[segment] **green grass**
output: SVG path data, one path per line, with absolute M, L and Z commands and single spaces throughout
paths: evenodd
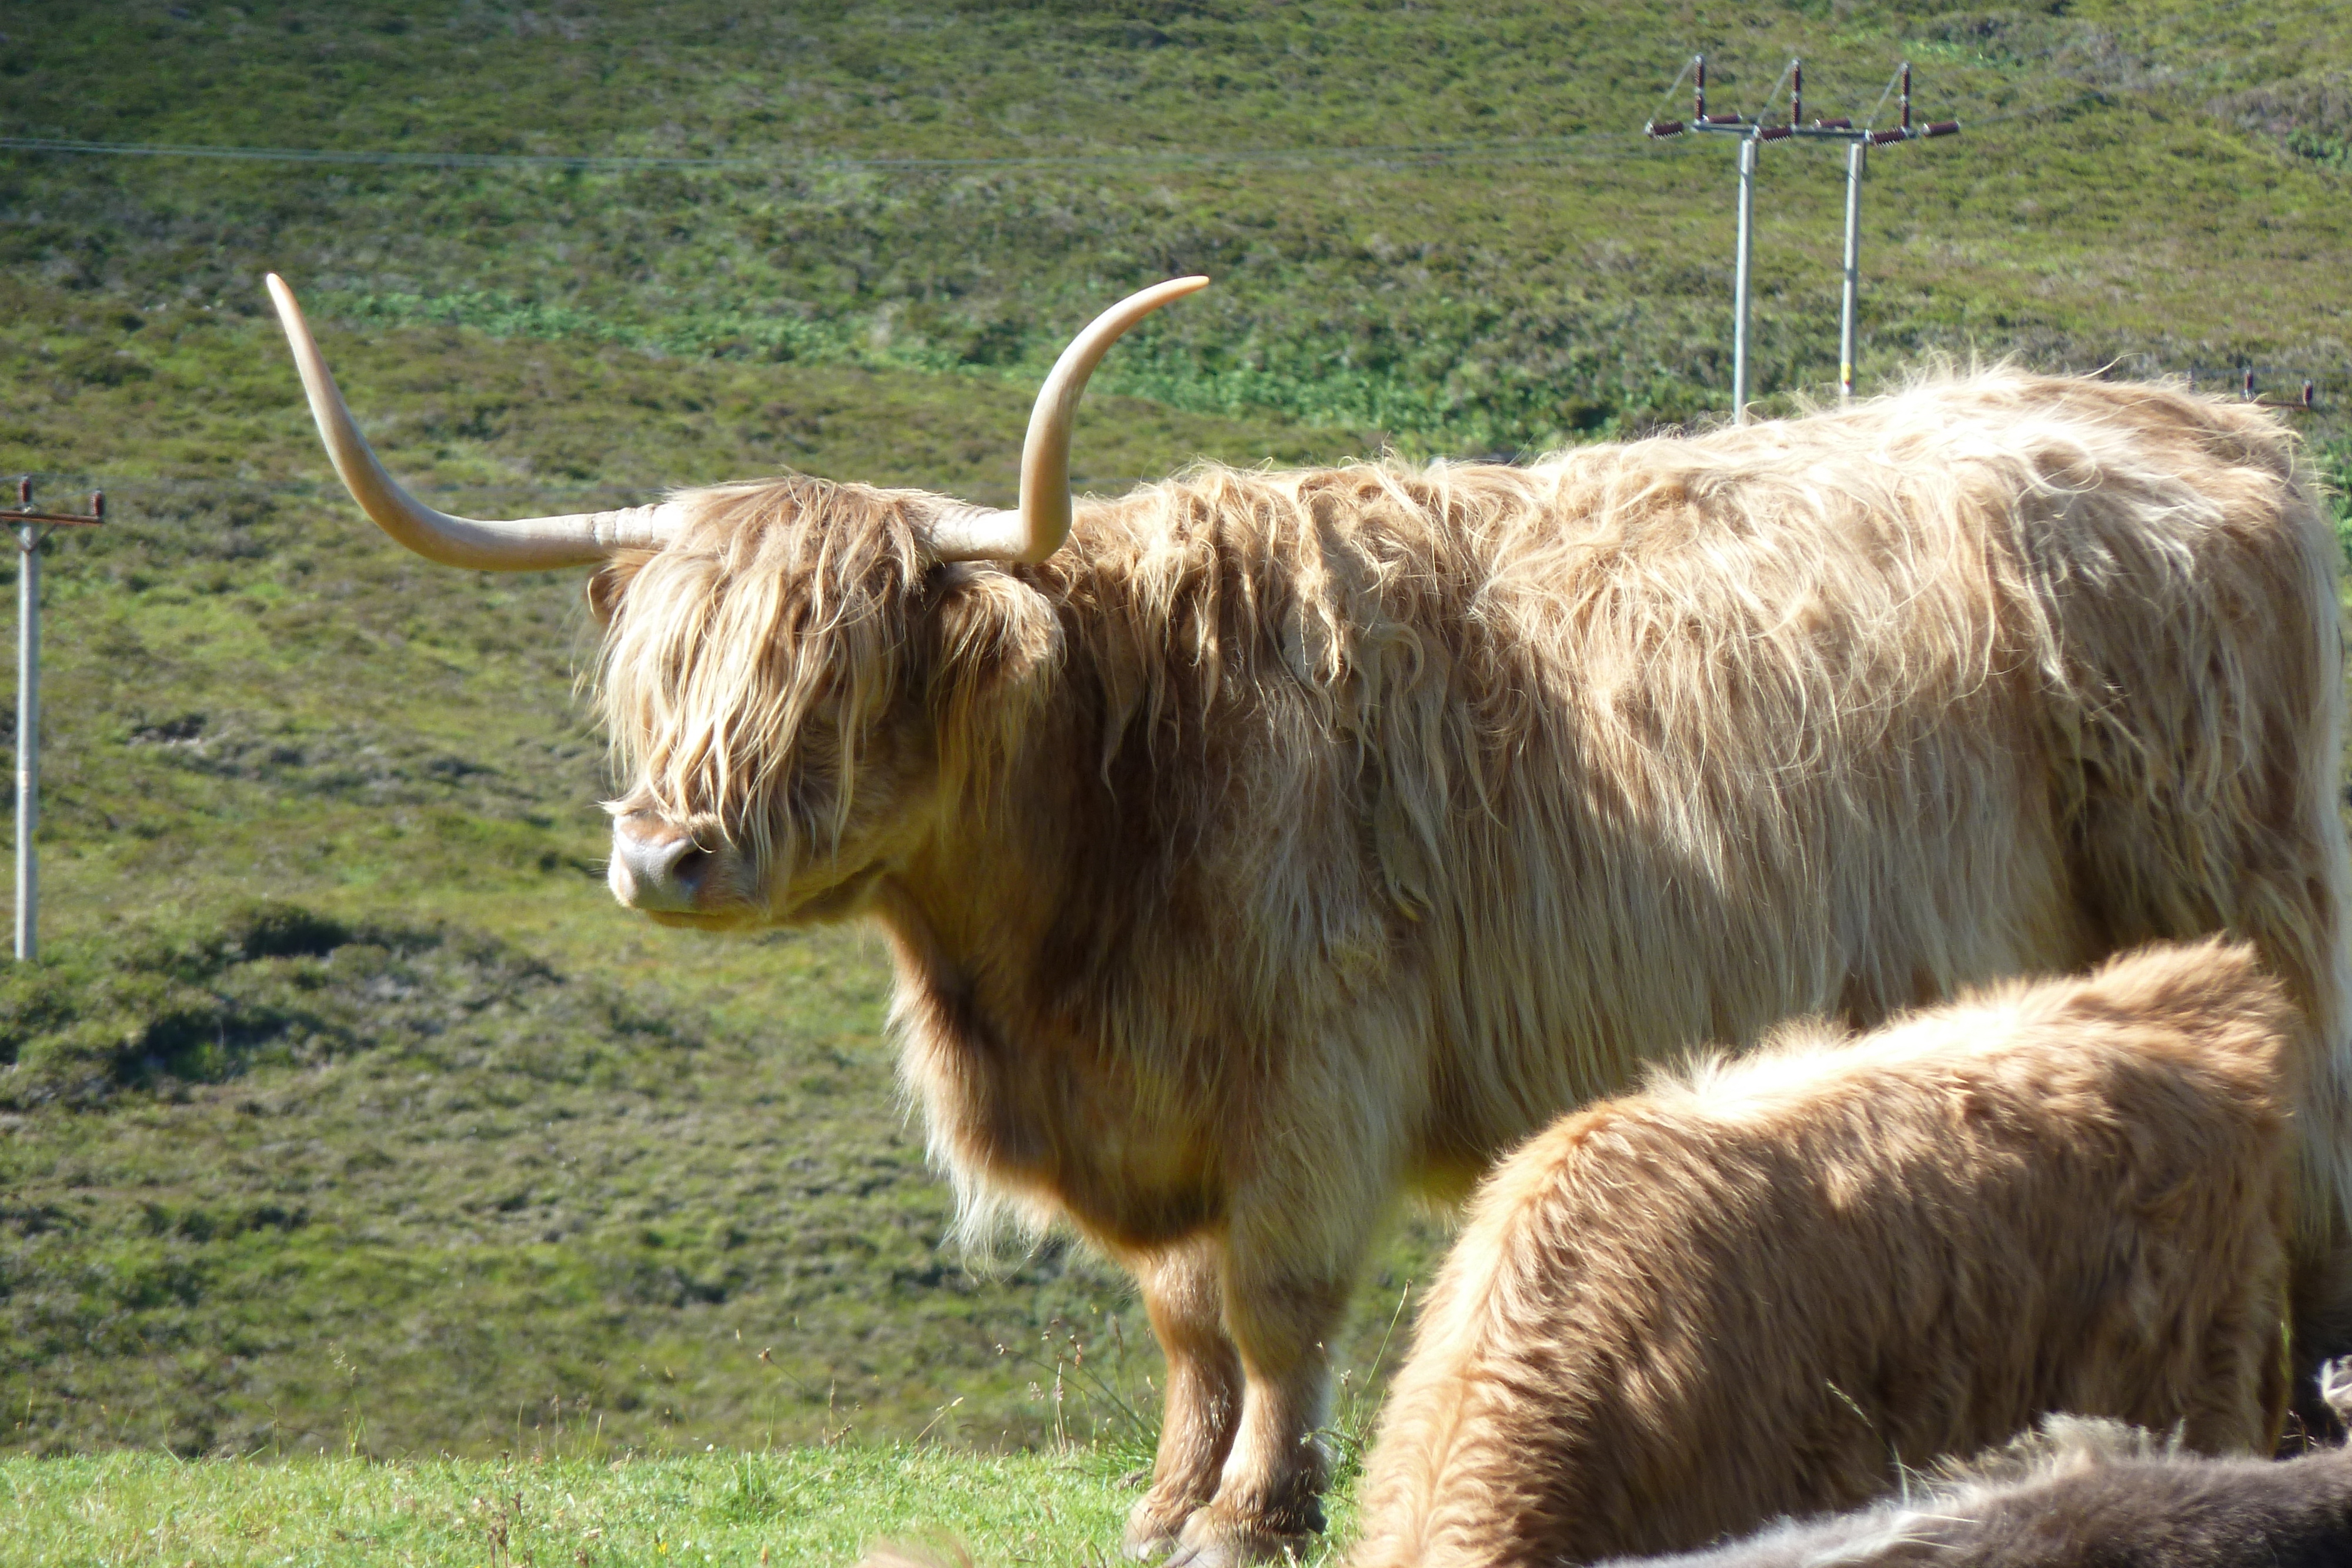
M 931 1448 L 873 1448 L 842 1446 L 626 1462 L 572 1457 L 386 1464 L 337 1458 L 281 1464 L 190 1463 L 133 1453 L 64 1460 L 0 1460 L 0 1560 L 13 1568 L 205 1564 L 205 1568 L 417 1564 L 572 1568 L 572 1564 L 784 1565 L 844 1568 L 878 1539 L 919 1545 L 961 1542 L 984 1568 L 1028 1563 L 1102 1563 L 1134 1493 L 1119 1479 L 1139 1456 L 1113 1448 L 979 1458 Z
M 1315 463 L 1372 450 L 1508 452 L 1719 412 L 1728 382 L 1730 150 L 1633 136 L 1689 47 L 1707 47 L 1723 102 L 1751 99 L 1798 47 L 1822 109 L 1865 109 L 1895 57 L 1919 61 L 1923 112 L 1967 116 L 1967 134 L 1875 159 L 1864 239 L 1865 386 L 1931 353 L 2325 371 L 2313 455 L 2341 488 L 2352 476 L 2342 78 L 2352 47 L 2326 5 L 2085 4 L 2063 8 L 1180 3 L 744 8 L 730 5 L 134 5 L 26 0 L 5 17 L 0 125 L 8 134 L 372 150 L 722 154 L 773 161 L 760 172 L 379 169 L 0 154 L 0 471 L 37 470 L 49 500 L 103 478 L 114 520 L 50 546 L 44 756 L 47 963 L 0 981 L 0 1449 L 48 1457 L 130 1448 L 152 1456 L 0 1460 L 21 1528 L 0 1525 L 0 1561 L 480 1560 L 501 1487 L 525 1499 L 509 1542 L 557 1563 L 550 1477 L 615 1521 L 593 1560 L 651 1562 L 685 1539 L 844 1561 L 860 1532 L 934 1519 L 1013 1562 L 1034 1493 L 1068 1556 L 1115 1539 L 1112 1476 L 1150 1436 L 1158 1364 L 1122 1282 L 1058 1245 L 976 1277 L 941 1246 L 950 1213 L 892 1085 L 879 954 L 850 931 L 722 942 L 635 923 L 602 893 L 604 755 L 574 691 L 588 643 L 574 577 L 446 572 L 392 547 L 333 488 L 257 278 L 289 274 L 389 465 L 447 507 L 536 511 L 641 500 L 667 486 L 797 469 L 1007 501 L 1031 387 L 1069 329 L 1125 287 L 1193 267 L 1217 279 L 1112 355 L 1079 422 L 1079 483 L 1110 490 L 1196 457 Z M 1838 159 L 1770 147 L 1759 192 L 1758 382 L 1778 409 L 1833 374 Z M 1419 1223 L 1385 1252 L 1339 1347 L 1349 1443 L 1370 1415 L 1395 1301 L 1442 1239 Z M 787 1520 L 728 1513 L 727 1475 L 757 1475 Z M 839 157 L 1049 160 L 928 170 L 843 167 Z M 958 1469 L 938 1448 L 1045 1450 Z

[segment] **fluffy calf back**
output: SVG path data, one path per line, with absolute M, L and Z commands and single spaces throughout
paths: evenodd
M 2005 1439 L 2049 1410 L 2105 1416 L 2181 1435 L 2200 1452 L 2259 1448 L 2273 1439 L 2284 1407 L 2284 1050 L 2295 1016 L 2243 946 L 2142 949 L 2080 979 L 2002 987 L 1849 1040 L 1817 1023 L 1787 1028 L 1759 1055 L 1661 1079 L 1646 1092 L 1566 1117 L 1512 1155 L 1486 1183 L 1423 1311 L 1370 1462 L 1359 1567 L 1562 1563 L 1692 1547 L 1775 1516 L 1851 1506 L 1890 1489 L 1906 1468 Z

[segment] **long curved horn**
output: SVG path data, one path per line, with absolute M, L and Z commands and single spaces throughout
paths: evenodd
M 518 571 L 592 564 L 624 548 L 657 548 L 675 533 L 682 520 L 676 507 L 666 505 L 512 520 L 476 520 L 440 512 L 417 501 L 389 476 L 362 435 L 299 311 L 290 288 L 273 272 L 265 279 L 292 350 L 319 432 L 338 473 L 360 507 L 397 541 L 421 555 L 446 565 L 479 570 Z
M 959 505 L 941 509 L 928 524 L 927 537 L 933 552 L 942 560 L 1009 559 L 1036 564 L 1053 554 L 1066 539 L 1072 522 L 1069 469 L 1070 435 L 1075 412 L 1090 375 L 1114 341 L 1136 323 L 1164 305 L 1208 286 L 1208 277 L 1196 276 L 1170 279 L 1133 294 L 1101 314 L 1067 346 L 1055 365 L 1034 404 L 1023 453 L 1018 510 L 1004 511 Z

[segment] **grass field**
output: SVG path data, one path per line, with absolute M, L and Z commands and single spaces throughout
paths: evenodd
M 844 1561 L 858 1532 L 944 1508 L 992 1563 L 1112 1541 L 1118 1476 L 1150 1437 L 1158 1364 L 1118 1281 L 1055 1244 L 975 1275 L 942 1247 L 950 1209 L 893 1090 L 878 953 L 851 931 L 719 942 L 633 923 L 602 892 L 604 757 L 574 690 L 587 640 L 574 579 L 438 571 L 390 546 L 334 490 L 257 284 L 264 267 L 291 277 L 386 462 L 441 505 L 488 511 L 586 507 L 787 467 L 1007 501 L 1030 388 L 1068 329 L 1125 287 L 1198 267 L 1217 286 L 1150 323 L 1106 364 L 1077 434 L 1079 482 L 1107 491 L 1194 458 L 1309 463 L 1368 452 L 1511 454 L 1720 412 L 1728 388 L 1730 151 L 1635 134 L 1690 49 L 1708 50 L 1721 102 L 1751 103 L 1798 49 L 1822 110 L 1866 110 L 1898 57 L 1918 63 L 1922 112 L 1967 118 L 1966 134 L 1877 157 L 1864 235 L 1864 386 L 1937 352 L 2136 372 L 2248 363 L 2322 386 L 2314 456 L 2352 480 L 2352 126 L 2343 89 L 2352 42 L 2320 0 L 2046 6 L 1338 4 L 1143 0 L 1123 6 L 661 4 L 173 5 L 21 0 L 0 19 L 0 135 L 356 152 L 720 158 L 737 164 L 434 167 L 0 152 L 0 471 L 36 471 L 49 500 L 103 480 L 114 521 L 50 546 L 45 744 L 47 962 L 0 978 L 0 1562 L 481 1562 L 498 1528 L 512 1561 L 717 1560 Z M 1758 369 L 1768 410 L 1821 392 L 1833 374 L 1839 162 L 1826 149 L 1768 148 L 1759 198 Z M 1349 1421 L 1368 1416 L 1398 1301 L 1443 1237 L 1402 1226 L 1339 1349 Z
M 845 1567 L 873 1541 L 962 1544 L 984 1568 L 1038 1563 L 1101 1563 L 1133 1494 L 1119 1478 L 1140 1456 L 1108 1448 L 982 1458 L 942 1450 L 847 1446 L 642 1460 L 434 1460 L 393 1464 L 339 1458 L 265 1466 L 121 1453 L 87 1458 L 0 1461 L 0 1560 L 16 1568 L 110 1568 L 195 1563 L 213 1568 L 368 1568 L 395 1564 L 545 1568 L 610 1564 Z

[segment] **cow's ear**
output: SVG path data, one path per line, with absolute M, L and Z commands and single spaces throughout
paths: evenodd
M 601 627 L 609 629 L 628 585 L 643 563 L 643 556 L 625 554 L 605 563 L 589 576 L 584 587 L 584 597 L 591 614 Z
M 989 565 L 958 563 L 942 568 L 931 616 L 931 691 L 944 718 L 953 725 L 977 720 L 982 707 L 1002 710 L 1018 693 L 1034 688 L 1037 676 L 1058 664 L 1062 648 L 1061 623 L 1046 596 L 1012 574 Z

